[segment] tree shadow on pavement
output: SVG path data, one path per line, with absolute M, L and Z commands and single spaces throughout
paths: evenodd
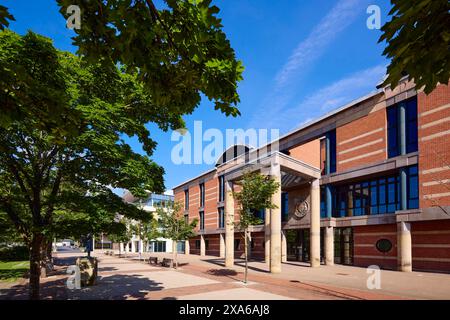
M 159 283 L 138 275 L 111 275 L 113 276 L 98 277 L 96 285 L 72 290 L 68 289 L 66 283 L 67 278 L 50 281 L 46 281 L 41 283 L 40 295 L 42 300 L 124 300 L 128 299 L 135 300 L 144 300 L 149 292 L 162 290 L 165 288 Z M 17 285 L 5 290 L 0 290 L 0 299 L 9 300 L 28 300 L 28 284 L 24 285 Z

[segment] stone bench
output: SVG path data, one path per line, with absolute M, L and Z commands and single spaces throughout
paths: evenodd
M 148 259 L 148 263 L 152 265 L 157 265 L 158 263 L 158 258 L 156 257 L 149 257 Z
M 163 258 L 163 261 L 161 262 L 161 266 L 165 267 L 169 267 L 172 268 L 173 266 L 173 259 Z

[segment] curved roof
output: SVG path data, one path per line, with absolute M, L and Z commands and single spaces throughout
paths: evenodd
M 237 145 L 230 146 L 227 150 L 223 152 L 221 156 L 217 159 L 216 163 L 216 167 L 233 159 L 236 158 L 241 155 L 246 153 L 251 149 L 249 146 L 241 144 L 235 144 Z

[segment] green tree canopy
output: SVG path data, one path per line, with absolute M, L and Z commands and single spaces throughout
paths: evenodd
M 382 27 L 383 33 L 378 42 L 387 41 L 387 46 L 382 54 L 391 59 L 387 71 L 388 75 L 383 84 L 395 87 L 401 78 L 408 74 L 410 80 L 414 80 L 417 89 L 424 87 L 424 91 L 428 94 L 436 87 L 438 83 L 447 84 L 450 78 L 450 2 L 446 0 L 390 0 L 393 6 L 389 14 L 393 18 Z
M 66 11 L 69 5 L 78 5 L 81 12 L 81 29 L 75 29 L 74 45 L 78 47 L 78 53 L 96 61 L 100 58 L 111 58 L 112 62 L 126 66 L 127 72 L 133 73 L 137 70 L 137 76 L 145 85 L 155 105 L 169 107 L 171 112 L 182 114 L 191 113 L 198 105 L 201 99 L 201 93 L 214 102 L 215 108 L 229 115 L 240 115 L 236 105 L 239 101 L 237 90 L 237 84 L 242 78 L 243 67 L 241 62 L 236 59 L 235 54 L 222 28 L 221 20 L 217 16 L 219 8 L 210 4 L 212 0 L 165 0 L 160 8 L 156 7 L 152 0 L 135 0 L 131 1 L 115 0 L 88 1 L 80 0 L 57 0 L 62 14 L 68 18 Z
M 31 280 L 33 297 L 37 298 L 36 294 L 39 280 L 39 248 L 44 239 L 63 232 L 62 223 L 85 230 L 91 228 L 95 230 L 114 226 L 114 214 L 119 213 L 134 219 L 148 219 L 146 213 L 135 206 L 124 202 L 121 198 L 112 192 L 112 188 L 129 189 L 135 196 L 144 196 L 149 192 L 164 192 L 163 169 L 150 159 L 156 145 L 145 125 L 150 122 L 157 123 L 162 130 L 179 127 L 181 122 L 179 114 L 172 114 L 169 108 L 155 106 L 135 74 L 125 73 L 105 61 L 87 64 L 85 59 L 55 49 L 50 40 L 31 32 L 21 36 L 9 30 L 0 31 L 0 56 L 1 90 L 0 161 L 0 211 L 6 212 L 25 242 L 32 248 Z M 124 140 L 123 136 L 137 136 L 146 154 L 142 155 L 134 152 Z

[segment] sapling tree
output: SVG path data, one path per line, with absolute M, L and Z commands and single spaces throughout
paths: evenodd
M 178 202 L 168 202 L 168 206 L 165 208 L 159 207 L 156 212 L 159 218 L 162 231 L 162 236 L 165 238 L 170 239 L 176 243 L 179 241 L 184 241 L 196 235 L 195 234 L 194 230 L 198 222 L 196 218 L 189 222 L 184 215 L 182 209 L 182 205 Z M 176 269 L 178 267 L 177 252 L 176 247 L 173 251 L 173 255 L 174 265 Z
M 233 195 L 239 206 L 239 220 L 236 224 L 237 229 L 243 232 L 245 265 L 244 282 L 247 283 L 248 273 L 248 266 L 249 244 L 251 237 L 250 226 L 262 224 L 263 220 L 254 215 L 256 211 L 274 209 L 278 207 L 272 203 L 272 197 L 280 186 L 279 183 L 269 176 L 265 176 L 254 172 L 246 172 L 238 183 L 241 187 L 240 192 L 233 192 Z

